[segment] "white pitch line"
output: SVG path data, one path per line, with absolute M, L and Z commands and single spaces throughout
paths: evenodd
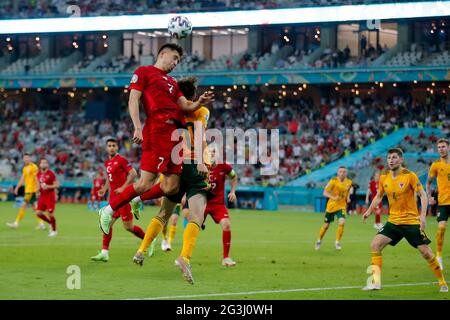
M 200 298 L 207 297 L 225 296 L 242 295 L 249 295 L 266 294 L 281 293 L 300 292 L 323 291 L 339 290 L 352 289 L 362 289 L 362 285 L 358 286 L 348 286 L 317 288 L 300 288 L 296 289 L 274 290 L 253 291 L 245 292 L 239 292 L 217 293 L 208 294 L 188 295 L 171 296 L 151 297 L 147 298 L 125 299 L 126 300 L 155 300 L 178 299 Z M 397 284 L 393 284 L 383 285 L 383 288 L 390 287 L 401 287 L 418 286 L 422 286 L 435 284 L 438 282 L 423 282 L 421 283 Z

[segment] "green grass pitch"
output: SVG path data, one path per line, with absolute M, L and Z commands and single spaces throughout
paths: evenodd
M 376 292 L 365 292 L 361 291 L 368 277 L 366 270 L 370 263 L 370 242 L 375 233 L 372 216 L 369 223 L 363 224 L 359 215 L 348 217 L 342 242 L 343 250 L 339 252 L 334 249 L 336 222 L 332 225 L 325 237 L 320 251 L 314 251 L 314 245 L 324 214 L 289 211 L 268 212 L 241 210 L 231 210 L 232 224 L 232 239 L 231 256 L 238 262 L 236 267 L 226 268 L 221 265 L 222 253 L 221 231 L 219 226 L 214 224 L 211 218 L 207 218 L 206 229 L 200 233 L 192 261 L 193 273 L 196 282 L 193 286 L 183 281 L 180 271 L 172 264 L 180 251 L 183 227 L 180 219 L 172 253 L 161 252 L 159 240 L 153 257 L 147 257 L 142 268 L 132 264 L 132 258 L 139 245 L 139 240 L 124 230 L 121 221 L 116 222 L 110 249 L 110 261 L 106 263 L 93 262 L 89 259 L 101 249 L 101 233 L 97 224 L 97 214 L 87 210 L 85 205 L 58 204 L 56 210 L 59 236 L 50 239 L 45 231 L 35 231 L 36 220 L 32 211 L 28 211 L 18 230 L 9 230 L 4 223 L 14 220 L 17 211 L 11 203 L 0 203 L 0 299 L 131 299 L 154 298 L 179 299 L 415 299 L 448 299 L 450 294 L 439 293 L 435 277 L 419 253 L 404 240 L 395 247 L 386 248 L 383 257 L 383 290 Z M 81 288 L 73 290 L 67 289 L 67 268 L 71 265 L 79 266 L 81 273 Z M 146 207 L 138 224 L 145 228 L 157 209 L 153 207 Z M 450 245 L 447 237 L 444 252 L 445 275 L 450 279 Z M 432 247 L 435 251 L 435 235 L 437 224 L 434 218 L 429 218 L 426 232 L 433 241 Z

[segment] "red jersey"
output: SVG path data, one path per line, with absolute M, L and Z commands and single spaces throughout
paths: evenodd
M 127 178 L 128 172 L 133 169 L 132 165 L 128 161 L 128 160 L 119 154 L 117 154 L 111 159 L 106 160 L 104 164 L 106 169 L 107 175 L 108 180 L 110 185 L 110 192 L 114 191 L 115 189 L 119 188 L 126 182 Z
M 97 195 L 97 192 L 102 188 L 105 183 L 104 179 L 102 178 L 98 178 L 100 179 L 94 179 L 93 182 L 93 187 L 92 194 Z
M 370 198 L 372 201 L 375 196 L 376 196 L 378 190 L 378 186 L 379 182 L 374 180 L 372 180 L 369 182 Z
M 42 197 L 53 196 L 55 195 L 55 190 L 54 188 L 45 190 L 41 187 L 44 185 L 50 185 L 54 184 L 56 180 L 56 176 L 53 171 L 49 170 L 48 170 L 44 172 L 43 171 L 39 171 L 37 175 L 37 178 L 40 184 L 40 194 Z
M 213 166 L 211 171 L 209 175 L 209 181 L 211 185 L 211 191 L 214 195 L 208 202 L 208 204 L 218 204 L 223 205 L 226 203 L 224 202 L 225 184 L 226 176 L 233 170 L 230 164 L 217 164 Z
M 146 123 L 152 122 L 150 123 L 158 122 L 163 123 L 169 119 L 175 120 L 184 126 L 184 116 L 177 103 L 178 99 L 183 95 L 179 88 L 175 79 L 167 74 L 166 72 L 153 66 L 140 66 L 134 73 L 132 77 L 129 89 L 134 89 L 142 92 L 141 100 L 144 106 L 147 118 Z

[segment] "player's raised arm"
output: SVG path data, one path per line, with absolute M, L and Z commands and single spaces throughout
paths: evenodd
M 183 96 L 182 95 L 179 99 L 178 97 L 177 103 L 181 110 L 186 113 L 190 113 L 195 111 L 199 109 L 202 105 L 205 105 L 210 103 L 214 101 L 214 94 L 210 91 L 206 91 L 200 96 L 198 100 L 192 103 L 188 103 L 188 100 Z
M 133 138 L 133 142 L 137 144 L 141 144 L 143 140 L 142 131 L 142 126 L 139 115 L 139 104 L 142 93 L 141 91 L 135 89 L 131 89 L 128 104 L 130 116 L 132 120 L 134 128 Z

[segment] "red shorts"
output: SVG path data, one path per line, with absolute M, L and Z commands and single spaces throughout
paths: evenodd
M 227 209 L 225 205 L 219 204 L 207 204 L 205 211 L 205 220 L 208 213 L 212 218 L 216 224 L 220 223 L 221 220 L 225 218 L 229 218 L 229 214 Z
M 152 130 L 149 130 L 150 126 L 146 124 L 143 131 L 142 157 L 140 167 L 141 170 L 154 173 L 173 174 L 181 174 L 182 170 L 182 156 L 178 157 L 179 159 L 172 159 L 172 151 L 179 143 L 179 150 L 182 150 L 180 141 L 172 141 L 171 139 L 173 131 L 177 129 L 176 125 L 162 123 L 164 124 L 152 124 Z
M 38 211 L 42 211 L 42 212 L 46 211 L 50 213 L 53 213 L 55 209 L 56 200 L 54 194 L 53 196 L 49 196 L 45 197 L 40 196 L 38 200 L 36 210 Z
M 131 211 L 131 207 L 130 204 L 127 204 L 116 211 L 115 211 L 112 217 L 117 219 L 117 218 L 121 217 L 122 221 L 126 222 L 127 221 L 131 221 L 133 220 L 133 216 Z

